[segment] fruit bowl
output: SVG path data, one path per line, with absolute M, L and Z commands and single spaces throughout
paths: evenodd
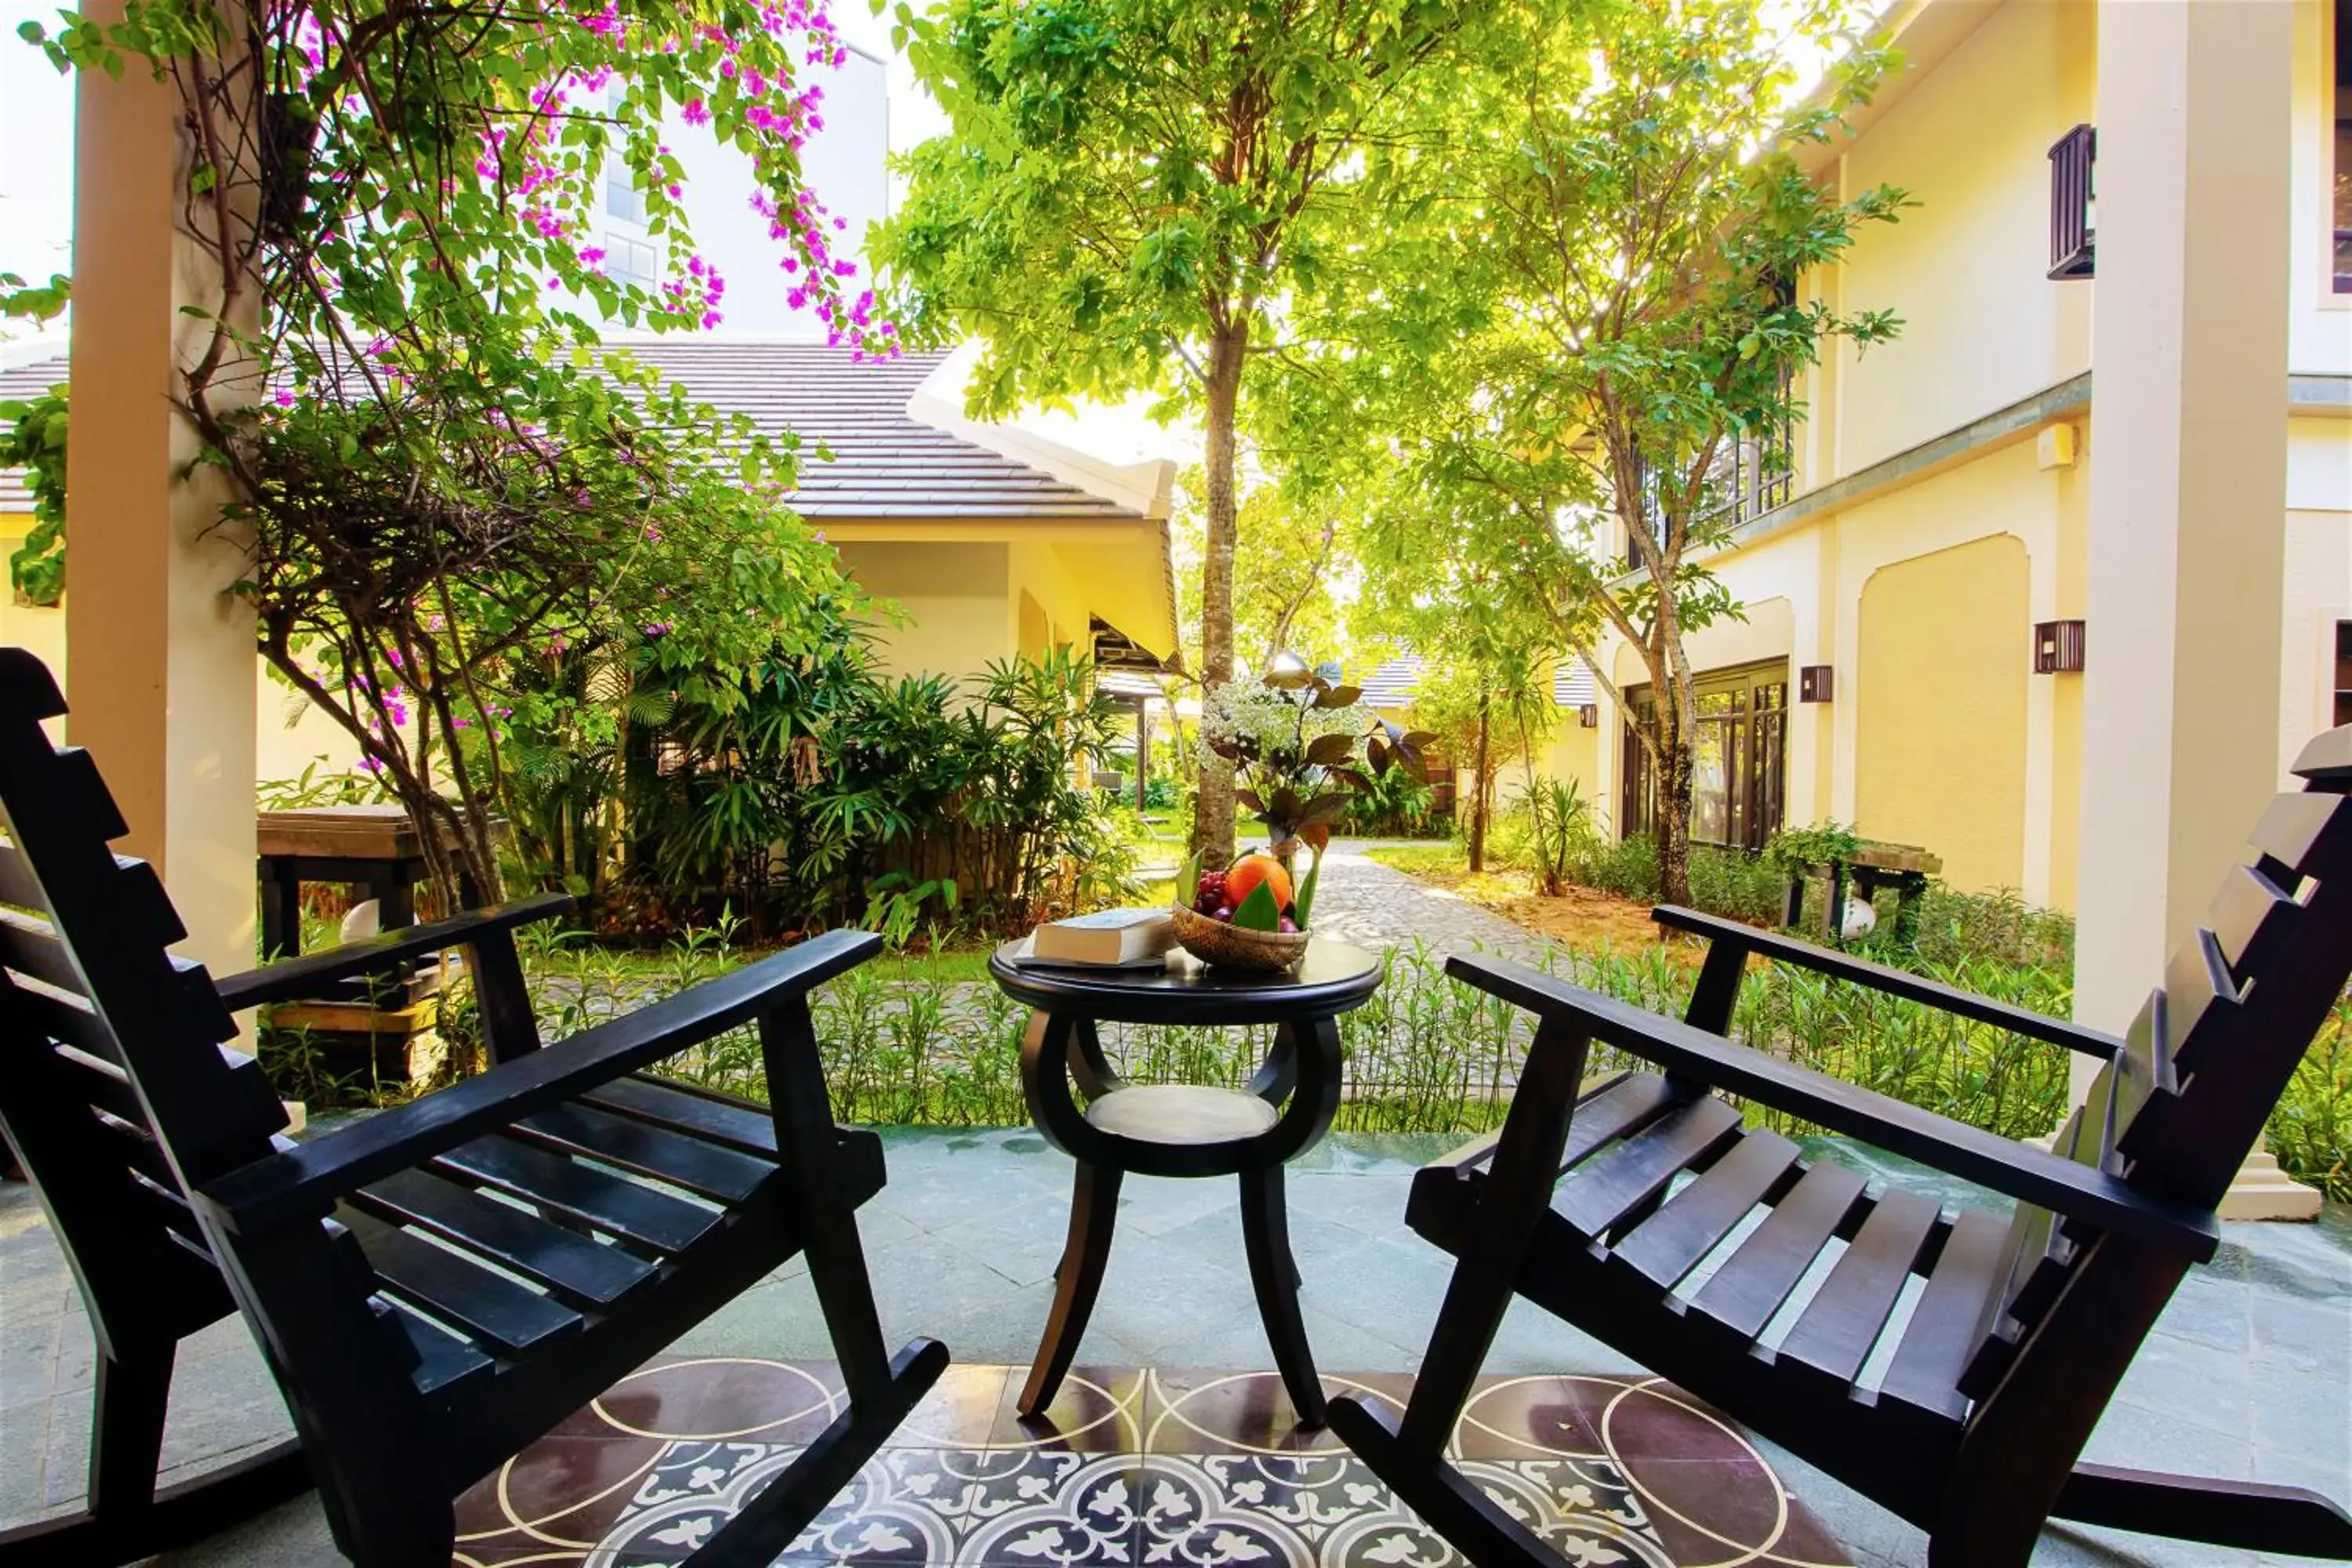
M 1179 905 L 1171 910 L 1175 935 L 1180 947 L 1205 964 L 1238 972 L 1272 973 L 1289 968 L 1304 955 L 1310 939 L 1307 931 L 1286 932 L 1260 931 L 1235 926 Z

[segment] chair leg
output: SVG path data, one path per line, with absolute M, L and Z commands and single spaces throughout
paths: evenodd
M 1069 1369 L 1097 1300 L 1110 1252 L 1122 1173 L 1118 1168 L 1077 1162 L 1066 1249 L 1057 1268 L 1055 1298 L 1018 1406 L 1023 1416 L 1035 1416 L 1050 1405 Z
M 2352 1562 L 2352 1516 L 2332 1500 L 2305 1489 L 2236 1479 L 2201 1478 L 2078 1462 L 2052 1509 L 2054 1518 L 2251 1551 Z
M 1299 1279 L 1288 1237 L 1284 1171 L 1279 1165 L 1240 1173 L 1242 1219 L 1247 1261 L 1258 1308 L 1276 1361 L 1302 1427 L 1321 1427 L 1326 1418 L 1326 1403 L 1297 1300 Z
M 852 1405 L 740 1511 L 687 1559 L 681 1568 L 763 1568 L 776 1560 L 835 1498 L 929 1391 L 948 1363 L 948 1351 L 936 1341 L 919 1339 L 902 1349 L 891 1360 L 878 1389 Z
M 121 1361 L 100 1354 L 96 1366 L 94 1423 L 89 1453 L 88 1489 L 93 1514 L 131 1516 L 152 1506 L 171 1388 L 175 1347 L 168 1343 L 160 1351 Z
M 1481 1568 L 1559 1568 L 1561 1561 L 1536 1534 L 1453 1465 L 1409 1452 L 1400 1444 L 1395 1416 L 1351 1394 L 1330 1403 L 1331 1427 L 1396 1495 L 1470 1563 Z

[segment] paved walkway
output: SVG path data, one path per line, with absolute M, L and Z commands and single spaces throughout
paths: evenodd
M 1436 954 L 1479 950 L 1529 961 L 1550 944 L 1548 939 L 1456 895 L 1369 858 L 1363 852 L 1376 841 L 1334 840 L 1318 882 L 1313 921 L 1315 931 L 1374 949 L 1411 947 L 1419 940 Z

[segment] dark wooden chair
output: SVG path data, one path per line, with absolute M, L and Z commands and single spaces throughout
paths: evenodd
M 1927 1532 L 1935 1568 L 2023 1565 L 2049 1517 L 2260 1551 L 2352 1559 L 2352 1519 L 2328 1500 L 2304 1489 L 2080 1463 L 2084 1445 L 2179 1281 L 2218 1247 L 2215 1210 L 2352 969 L 2352 727 L 2315 739 L 2297 763 L 2308 791 L 2275 799 L 2200 928 L 2181 947 L 2126 1039 L 2004 1006 L 1909 974 L 1683 910 L 1659 909 L 1658 921 L 1709 942 L 1685 1019 L 1675 1022 L 1512 965 L 1454 958 L 1450 973 L 1536 1014 L 1538 1031 L 1504 1129 L 1418 1173 L 1408 1209 L 1412 1228 L 1459 1259 L 1410 1403 L 1398 1419 L 1354 1398 L 1333 1402 L 1330 1425 L 1405 1500 L 1476 1563 L 1556 1562 L 1532 1534 L 1444 1461 L 1447 1438 L 1515 1291 L 1735 1416 Z M 2093 1056 L 2105 1065 L 2052 1153 L 2012 1142 L 1725 1040 L 1750 956 L 1787 963 Z M 1737 1094 L 2016 1199 L 2013 1215 L 1945 1211 L 1935 1200 L 1898 1190 L 1874 1194 L 1846 1166 L 1815 1162 L 1712 1092 Z M 1589 1047 L 1597 1040 L 1656 1064 L 1580 1092 Z M 1810 1299 L 1791 1297 L 1817 1264 L 1827 1267 Z M 1906 1319 L 1895 1310 L 1916 1279 L 1916 1304 Z
M 541 1049 L 512 947 L 511 929 L 562 907 L 538 900 L 276 965 L 222 984 L 167 950 L 184 932 L 152 869 L 107 848 L 126 829 L 87 753 L 51 746 L 40 725 L 66 710 L 47 670 L 22 649 L 0 649 L 0 1116 L 50 1211 L 101 1340 L 100 1429 L 93 1458 L 92 1544 L 153 1537 L 152 1474 L 173 1343 L 235 1301 L 278 1379 L 339 1547 L 364 1568 L 444 1568 L 451 1560 L 456 1495 L 796 1253 L 805 1253 L 847 1390 L 842 1415 L 761 1494 L 694 1555 L 704 1565 L 768 1563 L 849 1479 L 940 1374 L 947 1352 L 927 1339 L 887 1352 L 857 1238 L 854 1212 L 885 1180 L 878 1140 L 833 1124 L 805 997 L 812 987 L 870 957 L 877 938 L 835 932 Z M 299 1144 L 278 1137 L 285 1114 L 251 1058 L 226 1048 L 234 1012 L 459 944 L 467 947 L 495 1066 L 478 1077 Z M 640 1069 L 729 1029 L 755 1022 L 764 1050 L 772 1109 L 640 1076 Z M 284 1471 L 180 1510 L 173 1525 L 226 1522 L 231 1508 L 286 1492 Z M 48 1542 L 49 1562 L 95 1562 Z

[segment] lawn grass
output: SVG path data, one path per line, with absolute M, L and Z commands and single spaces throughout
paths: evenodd
M 1467 869 L 1466 851 L 1461 844 L 1450 839 L 1438 839 L 1409 844 L 1386 844 L 1366 847 L 1360 852 L 1371 861 L 1415 876 L 1465 874 Z

